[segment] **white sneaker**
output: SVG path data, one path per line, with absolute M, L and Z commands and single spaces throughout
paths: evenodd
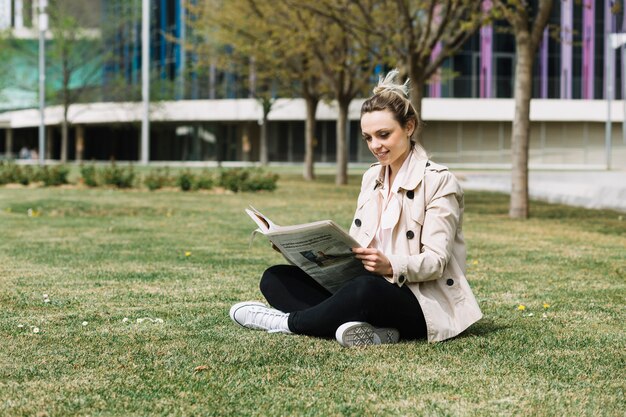
M 352 321 L 342 324 L 336 331 L 336 339 L 344 347 L 386 344 L 397 343 L 399 339 L 399 333 L 397 329 L 391 328 L 377 328 L 365 322 Z
M 242 326 L 251 329 L 264 330 L 271 332 L 291 333 L 287 324 L 288 314 L 275 309 L 271 308 L 260 302 L 250 301 L 238 303 L 232 306 L 229 313 L 232 320 L 236 323 Z

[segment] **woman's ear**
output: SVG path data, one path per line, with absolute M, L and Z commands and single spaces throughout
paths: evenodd
M 406 129 L 408 137 L 411 137 L 413 134 L 415 130 L 415 121 L 416 120 L 412 119 L 406 122 Z

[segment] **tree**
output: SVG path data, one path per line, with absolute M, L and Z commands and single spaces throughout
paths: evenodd
M 96 101 L 101 98 L 102 69 L 105 61 L 111 56 L 104 44 L 108 33 L 123 22 L 118 21 L 107 24 L 97 29 L 87 29 L 83 27 L 83 22 L 98 22 L 98 11 L 93 9 L 92 2 L 78 5 L 68 1 L 56 1 L 50 3 L 47 10 L 50 18 L 49 34 L 51 39 L 46 41 L 46 87 L 45 98 L 46 104 L 59 104 L 63 107 L 61 126 L 61 149 L 60 160 L 65 163 L 68 158 L 69 129 L 71 124 L 69 109 L 73 103 Z M 33 71 L 10 71 L 11 84 L 25 91 L 38 92 L 38 81 L 35 76 L 39 55 L 36 41 L 32 39 L 19 39 L 10 34 L 7 39 L 8 45 L 4 53 Z
M 307 111 L 305 127 L 305 163 L 303 175 L 305 179 L 314 179 L 313 156 L 314 148 L 315 114 L 321 95 L 319 91 L 319 73 L 315 60 L 307 47 L 311 38 L 319 37 L 322 27 L 313 16 L 300 8 L 290 8 L 286 1 L 269 2 L 257 0 L 233 0 L 226 2 L 218 0 L 205 0 L 196 6 L 188 5 L 189 12 L 197 16 L 191 23 L 196 33 L 205 37 L 207 43 L 190 45 L 203 57 L 199 65 L 206 66 L 214 63 L 226 70 L 235 71 L 248 81 L 249 92 L 260 102 L 263 109 L 263 122 L 261 126 L 260 155 L 261 162 L 267 161 L 267 115 L 271 110 L 275 96 L 300 94 L 305 100 Z M 223 54 L 223 48 L 231 46 L 229 54 Z
M 512 130 L 512 184 L 509 217 L 526 219 L 529 213 L 528 194 L 528 158 L 530 135 L 530 103 L 532 91 L 532 71 L 534 60 L 553 6 L 553 0 L 538 0 L 535 8 L 528 0 L 495 0 L 493 4 L 496 18 L 502 18 L 508 22 L 514 34 L 516 47 L 515 86 L 514 90 L 515 112 Z
M 291 85 L 299 85 L 300 93 L 305 101 L 306 110 L 305 131 L 305 152 L 303 176 L 306 180 L 315 180 L 314 165 L 314 159 L 316 112 L 319 102 L 325 95 L 322 89 L 322 84 L 320 63 L 316 60 L 313 52 L 309 46 L 317 42 L 324 32 L 324 22 L 320 21 L 317 16 L 304 8 L 296 7 L 290 7 L 289 1 L 283 0 L 284 8 L 288 13 L 281 21 L 294 40 L 294 46 L 286 60 L 286 67 L 295 82 Z M 295 20 L 296 26 L 288 24 Z
M 105 61 L 105 51 L 103 42 L 96 36 L 91 35 L 79 24 L 80 18 L 70 14 L 65 3 L 57 3 L 50 6 L 49 11 L 51 25 L 52 41 L 48 49 L 48 55 L 51 83 L 58 85 L 58 91 L 53 100 L 59 102 L 63 109 L 63 118 L 61 124 L 61 150 L 60 159 L 64 164 L 68 158 L 69 127 L 70 123 L 68 115 L 71 104 L 86 100 L 93 99 L 94 93 L 102 79 L 102 65 Z
M 321 69 L 322 79 L 324 83 L 323 89 L 337 102 L 338 110 L 336 129 L 336 185 L 347 184 L 348 148 L 349 138 L 347 134 L 348 114 L 349 105 L 354 98 L 363 93 L 371 86 L 371 77 L 379 63 L 375 56 L 380 47 L 374 43 L 374 39 L 367 30 L 358 37 L 354 35 L 350 25 L 345 22 L 357 13 L 353 0 L 332 1 L 328 0 L 311 1 L 303 3 L 292 0 L 285 0 L 294 8 L 301 8 L 320 16 L 323 28 L 317 32 L 323 34 L 309 40 L 307 47 L 313 51 L 314 57 Z
M 420 1 L 402 0 L 350 0 L 350 13 L 346 13 L 337 2 L 329 0 L 320 0 L 313 9 L 317 13 L 341 25 L 362 44 L 370 44 L 370 57 L 379 59 L 380 63 L 399 67 L 411 80 L 412 87 L 411 100 L 417 111 L 421 113 L 421 104 L 425 85 L 437 72 L 445 60 L 456 53 L 485 20 L 485 16 L 481 12 L 481 0 L 424 0 Z M 432 54 L 439 44 L 438 53 Z
M 196 17 L 190 22 L 196 35 L 203 35 L 208 42 L 204 45 L 200 45 L 197 49 L 203 59 L 197 64 L 200 68 L 209 66 L 214 63 L 223 70 L 239 77 L 248 87 L 249 97 L 257 99 L 262 111 L 262 118 L 259 122 L 261 127 L 259 160 L 262 165 L 267 165 L 268 161 L 267 131 L 268 125 L 268 117 L 279 91 L 276 79 L 273 75 L 271 69 L 275 65 L 274 54 L 276 50 L 273 39 L 265 35 L 270 31 L 267 22 L 260 18 L 260 12 L 254 7 L 254 3 L 246 0 L 205 0 L 195 5 L 191 4 L 187 6 L 191 14 Z

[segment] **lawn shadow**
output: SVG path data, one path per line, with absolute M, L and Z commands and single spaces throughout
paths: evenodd
M 458 338 L 470 337 L 481 337 L 492 336 L 505 330 L 511 327 L 511 326 L 495 322 L 493 319 L 483 318 L 478 322 L 471 326 L 460 335 L 459 334 Z

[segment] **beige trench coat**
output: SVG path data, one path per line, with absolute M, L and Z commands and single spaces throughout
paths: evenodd
M 456 336 L 483 316 L 465 276 L 466 264 L 466 250 L 462 230 L 462 222 L 464 206 L 463 192 L 453 174 L 444 166 L 419 158 L 415 152 L 411 152 L 409 166 L 398 194 L 401 198 L 401 210 L 392 232 L 392 253 L 386 253 L 393 269 L 393 276 L 384 277 L 398 286 L 408 285 L 418 300 L 423 311 L 427 327 L 427 337 L 429 342 L 441 341 Z M 356 211 L 349 233 L 364 247 L 368 247 L 375 236 L 381 215 L 382 197 L 378 189 L 383 183 L 385 168 L 375 163 L 363 176 L 361 191 L 358 198 Z

